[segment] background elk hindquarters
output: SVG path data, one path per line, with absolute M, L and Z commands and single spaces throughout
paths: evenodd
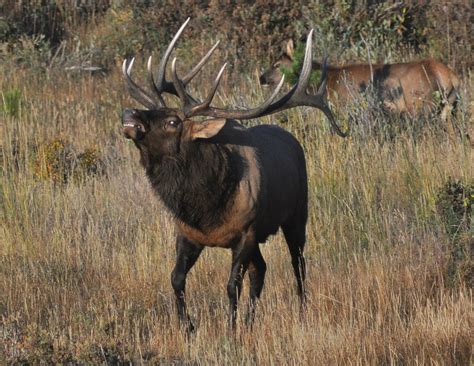
M 284 82 L 283 78 L 269 98 L 259 106 L 249 109 L 225 109 L 211 106 L 225 68 L 225 64 L 218 73 L 206 98 L 201 102 L 186 92 L 186 86 L 205 64 L 217 45 L 213 47 L 185 77 L 180 78 L 176 69 L 176 58 L 172 63 L 172 82 L 165 79 L 167 64 L 174 46 L 189 20 L 187 20 L 175 35 L 160 62 L 156 78 L 152 73 L 151 58 L 148 63 L 148 79 L 151 93 L 136 84 L 130 75 L 134 61 L 123 63 L 123 73 L 131 95 L 149 110 L 126 110 L 123 116 L 124 134 L 134 141 L 140 152 L 141 160 L 152 187 L 176 219 L 178 233 L 176 241 L 177 257 L 171 280 L 175 294 L 179 318 L 188 330 L 194 329 L 186 312 L 185 293 L 186 276 L 206 245 L 232 249 L 232 266 L 227 288 L 230 306 L 230 324 L 235 327 L 238 298 L 241 292 L 243 278 L 248 268 L 250 280 L 250 306 L 247 319 L 252 322 L 255 304 L 263 288 L 266 266 L 258 245 L 282 228 L 290 253 L 300 299 L 304 303 L 305 260 L 303 256 L 307 215 L 307 179 L 305 158 L 302 147 L 290 133 L 275 125 L 261 125 L 247 129 L 235 120 L 255 118 L 298 106 L 312 106 L 322 110 L 337 129 L 336 124 L 325 100 L 326 80 L 326 63 L 324 63 L 320 86 L 314 95 L 308 95 L 307 90 L 312 64 L 312 30 L 308 38 L 302 70 L 297 83 L 285 94 L 276 98 Z M 170 108 L 165 105 L 163 93 L 173 94 L 181 99 L 181 108 Z M 203 121 L 193 120 L 197 116 L 211 117 Z
M 449 67 L 432 59 L 426 59 L 405 63 L 383 64 L 349 64 L 342 66 L 333 66 L 327 67 L 327 92 L 328 96 L 334 104 L 341 106 L 358 101 L 356 96 L 361 96 L 366 91 L 368 86 L 372 84 L 375 88 L 376 95 L 381 97 L 382 105 L 390 112 L 406 112 L 413 116 L 439 107 L 442 120 L 448 120 L 449 112 L 455 105 L 460 85 L 459 78 Z M 286 49 L 272 65 L 271 67 L 260 75 L 259 80 L 261 85 L 274 85 L 280 82 L 283 76 L 282 68 L 293 71 L 294 50 L 293 43 L 290 39 L 287 44 Z M 318 69 L 324 66 L 316 62 L 312 62 L 312 69 Z M 432 96 L 442 95 L 439 101 L 434 100 Z

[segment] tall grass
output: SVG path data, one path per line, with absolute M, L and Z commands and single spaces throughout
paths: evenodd
M 296 135 L 305 148 L 309 173 L 310 207 L 307 242 L 309 306 L 304 316 L 299 314 L 289 255 L 281 234 L 272 238 L 262 249 L 269 268 L 255 326 L 250 329 L 239 324 L 236 336 L 227 331 L 225 286 L 230 266 L 230 254 L 225 250 L 207 249 L 193 270 L 187 284 L 190 313 L 198 326 L 197 333 L 187 341 L 179 330 L 169 278 L 174 261 L 174 229 L 172 221 L 153 194 L 138 162 L 137 150 L 120 136 L 120 112 L 123 106 L 131 106 L 118 72 L 102 78 L 66 76 L 58 74 L 38 75 L 22 70 L 4 73 L 1 90 L 19 90 L 21 101 L 15 114 L 4 114 L 1 128 L 0 235 L 0 363 L 96 363 L 141 362 L 179 364 L 471 364 L 474 317 L 472 291 L 461 278 L 453 284 L 447 282 L 451 242 L 436 211 L 436 194 L 449 178 L 469 180 L 474 177 L 473 149 L 465 139 L 443 132 L 446 126 L 436 119 L 418 135 L 402 131 L 389 140 L 364 133 L 345 140 L 329 134 L 322 114 L 302 108 L 287 112 L 288 122 L 283 126 Z M 105 163 L 105 173 L 66 183 L 38 178 L 33 169 L 39 146 L 60 136 L 79 150 L 96 147 Z M 228 105 L 255 105 L 262 92 L 247 84 L 229 86 L 225 84 L 218 100 Z M 471 79 L 466 80 L 459 120 L 472 128 Z M 271 123 L 277 116 L 252 123 Z

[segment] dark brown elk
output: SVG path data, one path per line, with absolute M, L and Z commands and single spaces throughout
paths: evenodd
M 441 119 L 446 120 L 457 99 L 460 83 L 455 73 L 447 66 L 432 59 L 427 59 L 405 63 L 385 64 L 352 64 L 341 66 L 328 66 L 327 88 L 329 100 L 337 106 L 343 106 L 356 101 L 369 85 L 373 85 L 376 95 L 380 98 L 383 108 L 391 112 L 407 113 L 413 116 L 441 107 Z M 293 42 L 289 41 L 285 50 L 271 67 L 260 76 L 260 84 L 265 85 L 275 85 L 279 83 L 282 77 L 281 67 L 291 68 L 294 55 Z M 319 69 L 321 65 L 313 61 L 313 69 Z
M 325 67 L 318 93 L 309 96 L 306 91 L 311 70 L 312 31 L 308 37 L 305 60 L 298 83 L 282 96 L 277 96 L 283 84 L 283 79 L 268 99 L 257 108 L 242 110 L 226 109 L 210 106 L 225 67 L 220 69 L 207 97 L 201 102 L 188 93 L 186 86 L 205 64 L 217 45 L 213 47 L 184 78 L 177 75 L 175 58 L 172 63 L 172 81 L 166 80 L 165 75 L 169 57 L 189 18 L 174 36 L 161 61 L 156 76 L 152 74 L 151 57 L 148 63 L 150 92 L 136 84 L 130 77 L 133 62 L 124 61 L 123 72 L 130 95 L 148 109 L 125 109 L 123 113 L 123 132 L 126 138 L 131 139 L 139 150 L 142 164 L 153 189 L 174 217 L 177 232 L 176 243 L 177 259 L 170 279 L 176 296 L 178 316 L 188 330 L 192 330 L 193 326 L 186 311 L 185 296 L 185 278 L 205 247 L 229 248 L 232 252 L 232 264 L 227 289 L 230 305 L 230 325 L 235 326 L 237 306 L 244 275 L 248 271 L 250 282 L 250 299 L 247 320 L 252 322 L 255 304 L 261 293 L 267 268 L 258 245 L 282 228 L 290 253 L 300 299 L 304 303 L 305 262 L 303 254 L 307 216 L 307 176 L 303 149 L 293 136 L 278 126 L 266 125 L 246 128 L 234 119 L 252 119 L 297 106 L 311 106 L 320 109 L 335 126 L 335 121 L 325 101 Z M 179 97 L 181 108 L 167 107 L 163 98 L 164 92 Z M 202 121 L 194 117 L 208 117 Z

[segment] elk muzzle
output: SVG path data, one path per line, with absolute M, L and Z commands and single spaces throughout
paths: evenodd
M 122 121 L 123 125 L 123 133 L 125 138 L 135 140 L 141 140 L 145 135 L 146 131 L 144 125 L 139 121 L 138 116 L 138 112 L 133 109 L 125 109 L 123 113 Z
M 279 69 L 277 68 L 271 68 L 260 75 L 259 80 L 260 85 L 265 86 L 273 86 L 277 85 L 280 81 L 282 77 L 282 75 Z

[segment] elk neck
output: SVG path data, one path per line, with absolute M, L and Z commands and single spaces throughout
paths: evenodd
M 165 205 L 177 219 L 196 229 L 208 229 L 218 226 L 223 222 L 228 206 L 232 204 L 232 199 L 243 176 L 246 163 L 240 154 L 236 151 L 223 144 L 217 144 L 207 140 L 203 140 L 185 144 L 177 156 L 163 158 L 160 162 L 149 158 L 146 168 L 146 172 L 154 190 L 159 196 Z

